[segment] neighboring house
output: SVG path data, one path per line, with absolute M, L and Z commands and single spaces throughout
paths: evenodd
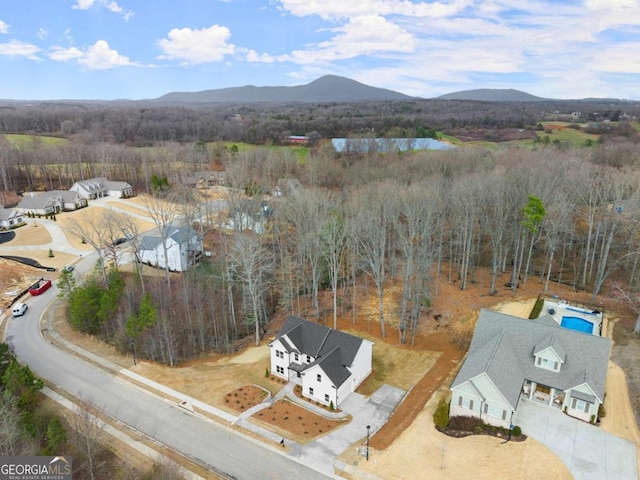
M 72 211 L 87 206 L 87 200 L 81 196 L 76 192 L 68 191 L 54 190 L 46 192 L 25 192 L 24 196 L 18 205 L 19 209 L 26 214 L 45 215 L 54 214 L 63 211 Z
M 597 421 L 599 407 L 604 401 L 605 383 L 612 340 L 606 338 L 561 328 L 554 319 L 546 315 L 532 321 L 483 309 L 480 314 L 466 359 L 451 386 L 452 397 L 450 408 L 450 417 L 459 415 L 480 417 L 485 423 L 509 428 L 512 416 L 522 398 L 562 410 L 571 416 L 587 421 Z
M 187 186 L 198 189 L 208 188 L 214 186 L 221 186 L 225 185 L 225 177 L 223 171 L 203 171 L 199 172 L 195 172 L 191 175 L 182 177 L 180 181 L 181 184 Z
M 202 240 L 194 229 L 186 226 L 180 227 L 169 226 L 167 231 L 166 240 L 167 254 L 166 259 L 161 235 L 157 231 L 152 235 L 146 235 L 141 237 L 139 245 L 139 258 L 141 262 L 164 269 L 167 268 L 172 271 L 184 271 L 195 264 L 202 256 L 203 246 Z
M 17 208 L 6 208 L 3 206 L 1 206 L 0 211 L 0 229 L 9 229 L 14 228 L 25 223 L 23 215 Z
M 253 200 L 248 200 L 247 199 L 232 202 L 229 209 L 225 226 L 229 229 L 239 232 L 250 230 L 258 234 L 264 234 L 266 220 L 273 216 L 273 209 L 265 202 L 258 203 Z
M 328 406 L 332 405 L 337 408 L 344 399 L 359 386 L 371 372 L 373 342 L 296 317 L 289 316 L 275 338 L 269 345 L 271 353 L 271 370 L 272 374 L 301 386 L 303 396 Z
M 272 195 L 275 197 L 280 197 L 293 194 L 302 190 L 301 182 L 297 179 L 293 178 L 282 178 L 277 181 L 277 183 L 273 190 Z
M 133 190 L 131 185 L 125 182 L 117 181 L 110 181 L 103 177 L 98 177 L 87 180 L 75 182 L 69 190 L 79 193 L 84 199 L 91 200 L 108 196 L 118 198 L 125 198 L 133 196 Z

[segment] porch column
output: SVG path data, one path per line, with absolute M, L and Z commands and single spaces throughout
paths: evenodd
M 549 397 L 548 406 L 553 406 L 553 402 L 555 394 L 555 388 L 551 387 L 550 389 L 550 393 Z
M 528 398 L 531 400 L 533 397 L 533 395 L 537 387 L 537 383 L 536 383 L 532 381 L 531 384 L 531 386 Z

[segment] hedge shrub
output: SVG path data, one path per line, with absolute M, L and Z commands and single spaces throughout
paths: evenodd
M 445 398 L 441 398 L 439 401 L 433 416 L 434 423 L 437 428 L 442 429 L 447 428 L 449 421 L 449 402 Z

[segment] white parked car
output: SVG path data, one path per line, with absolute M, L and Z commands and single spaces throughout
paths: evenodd
M 21 302 L 14 305 L 12 311 L 13 316 L 16 317 L 24 315 L 28 307 L 26 303 Z

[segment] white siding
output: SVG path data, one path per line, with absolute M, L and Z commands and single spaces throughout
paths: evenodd
M 455 388 L 452 392 L 452 397 L 450 405 L 450 417 L 457 416 L 470 416 L 481 417 L 481 407 L 482 399 L 468 382 Z
M 554 350 L 550 347 L 538 353 L 534 358 L 535 366 L 546 370 L 559 371 L 561 368 L 561 360 L 556 354 Z M 546 366 L 544 361 L 544 360 L 546 360 Z
M 335 387 L 320 365 L 315 365 L 304 372 L 302 382 L 303 395 L 325 405 L 329 406 L 332 401 L 336 407 L 338 402 L 337 395 L 337 391 Z M 326 400 L 325 395 L 328 395 L 329 401 Z M 312 388 L 313 393 L 310 392 Z
M 276 339 L 270 346 L 270 372 L 275 376 L 288 380 L 288 369 L 289 363 L 288 354 L 279 339 Z M 278 357 L 276 352 L 281 352 L 282 358 Z
M 373 343 L 367 340 L 363 340 L 357 353 L 349 370 L 353 377 L 353 381 L 350 380 L 344 383 L 349 383 L 349 389 L 352 391 L 356 389 L 372 371 L 372 353 Z
M 583 384 L 574 388 L 571 390 L 566 392 L 565 399 L 563 405 L 563 411 L 566 407 L 566 413 L 571 416 L 578 418 L 590 423 L 592 415 L 595 415 L 595 419 L 597 419 L 598 410 L 600 403 L 594 393 L 587 385 Z M 572 391 L 579 392 L 596 397 L 595 399 L 595 403 L 583 402 L 574 402 L 574 398 L 570 396 Z
M 475 416 L 480 418 L 486 423 L 507 428 L 510 426 L 512 411 L 511 407 L 500 393 L 491 380 L 485 373 L 472 380 L 476 388 L 474 389 L 468 381 L 452 390 L 452 398 L 450 406 L 450 417 L 459 415 L 468 416 Z M 504 420 L 502 413 L 497 417 L 484 413 L 490 411 L 493 413 L 504 411 Z M 473 404 L 470 409 L 469 401 L 473 401 Z M 482 392 L 482 398 L 478 393 L 478 391 Z M 460 405 L 460 397 L 462 397 L 462 405 Z

